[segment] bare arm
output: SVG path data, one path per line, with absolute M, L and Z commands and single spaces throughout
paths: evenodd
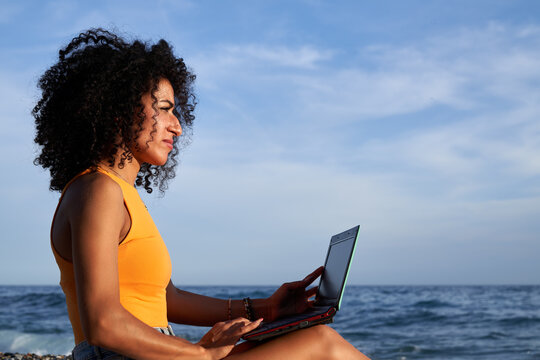
M 218 322 L 225 321 L 228 319 L 228 300 L 214 298 L 189 292 L 176 288 L 170 280 L 167 289 L 167 315 L 170 322 L 200 326 L 212 326 Z M 255 319 L 263 318 L 267 319 L 269 315 L 267 299 L 252 299 L 252 306 Z M 242 300 L 231 300 L 231 318 L 245 318 L 246 314 L 243 302 Z
M 77 296 L 82 325 L 87 341 L 91 344 L 107 348 L 133 358 L 142 359 L 208 359 L 221 358 L 242 333 L 249 331 L 256 324 L 221 324 L 216 336 L 202 344 L 193 344 L 186 340 L 162 334 L 140 321 L 123 308 L 119 300 L 118 265 L 118 239 L 124 220 L 122 191 L 117 184 L 104 176 L 94 176 L 72 185 L 76 201 L 72 202 L 69 219 L 72 243 L 72 255 L 75 275 Z

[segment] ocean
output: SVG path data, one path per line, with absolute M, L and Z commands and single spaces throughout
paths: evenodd
M 331 326 L 356 347 L 373 359 L 394 359 L 398 360 L 419 359 L 540 359 L 540 286 L 347 286 L 341 308 Z M 0 286 L 0 352 L 11 352 L 45 354 L 68 354 L 73 346 L 73 339 L 64 301 L 64 296 L 59 286 Z M 276 287 L 262 286 L 185 286 L 185 290 L 222 298 L 265 297 L 270 295 Z M 207 328 L 172 324 L 177 335 L 196 342 L 206 332 Z

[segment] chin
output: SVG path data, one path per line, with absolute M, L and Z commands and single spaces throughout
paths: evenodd
M 163 158 L 165 159 L 155 159 L 149 163 L 152 165 L 157 166 L 162 166 L 166 164 L 168 159 L 168 157 Z
M 166 164 L 168 159 L 168 152 L 165 156 L 165 154 L 156 154 L 152 156 L 147 156 L 145 160 L 142 162 L 155 166 L 162 166 Z

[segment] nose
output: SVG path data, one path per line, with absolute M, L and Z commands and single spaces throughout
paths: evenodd
M 170 124 L 168 128 L 168 130 L 172 132 L 174 135 L 175 136 L 179 137 L 182 133 L 182 128 L 178 119 L 175 115 L 171 114 Z

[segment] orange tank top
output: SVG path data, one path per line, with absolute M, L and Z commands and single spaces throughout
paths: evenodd
M 166 288 L 171 277 L 171 263 L 168 251 L 147 209 L 134 186 L 113 174 L 98 167 L 99 172 L 105 174 L 119 184 L 123 193 L 124 204 L 131 218 L 131 227 L 125 239 L 118 246 L 118 262 L 120 302 L 122 306 L 141 321 L 152 327 L 164 327 L 168 326 L 166 299 Z M 72 263 L 59 255 L 53 245 L 51 236 L 51 244 L 54 256 L 60 270 L 60 284 L 65 295 L 68 313 L 75 337 L 75 344 L 82 342 L 85 338 L 81 324 L 78 307 L 73 267 Z M 89 169 L 78 175 L 67 184 L 63 191 L 58 204 L 59 207 L 66 189 L 78 177 L 91 171 Z

